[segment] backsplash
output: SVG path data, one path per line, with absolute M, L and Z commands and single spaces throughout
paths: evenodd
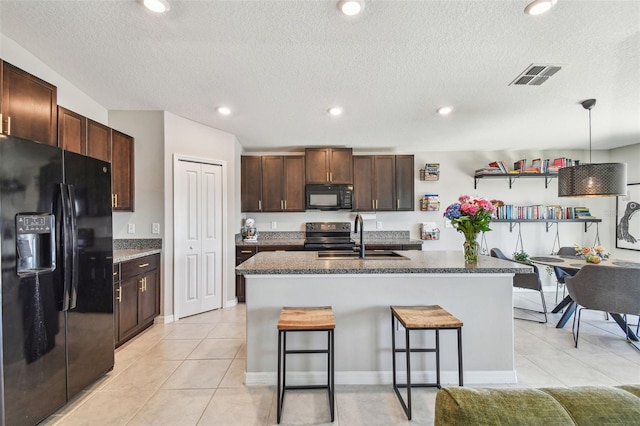
M 162 249 L 162 239 L 113 239 L 113 250 L 139 249 Z
M 258 240 L 305 240 L 305 233 L 297 231 L 258 231 Z M 394 240 L 403 239 L 410 240 L 410 231 L 365 231 L 364 236 L 365 240 Z M 235 240 L 240 241 L 243 239 L 240 233 L 235 234 Z M 352 238 L 356 239 L 360 235 L 352 233 Z

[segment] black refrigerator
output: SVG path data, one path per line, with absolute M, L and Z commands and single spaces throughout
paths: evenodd
M 113 268 L 111 193 L 111 167 L 109 163 L 24 139 L 0 135 L 0 231 L 2 236 L 0 285 L 2 289 L 0 396 L 2 425 L 34 425 L 54 412 L 90 384 L 114 367 Z

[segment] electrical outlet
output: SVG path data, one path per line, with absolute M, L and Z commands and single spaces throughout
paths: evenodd
M 453 226 L 450 220 L 446 219 L 445 220 L 445 228 L 453 228 Z
M 277 222 L 275 221 L 271 221 L 271 229 L 277 229 Z
M 129 223 L 127 232 L 130 234 L 135 234 L 135 224 L 131 223 Z
M 158 223 L 152 223 L 152 234 L 159 234 L 160 232 L 160 224 Z
M 376 229 L 382 229 L 382 223 L 381 221 L 377 221 L 376 224 Z

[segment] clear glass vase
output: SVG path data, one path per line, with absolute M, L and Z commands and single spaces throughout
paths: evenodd
M 465 241 L 463 246 L 464 250 L 464 255 L 465 263 L 473 264 L 477 263 L 478 259 L 479 249 L 479 244 L 477 240 L 478 233 L 468 234 L 470 235 L 465 234 Z

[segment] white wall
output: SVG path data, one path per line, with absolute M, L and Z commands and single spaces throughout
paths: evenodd
M 7 62 L 30 73 L 35 76 L 52 84 L 57 87 L 57 100 L 58 104 L 66 108 L 88 117 L 95 121 L 108 125 L 108 114 L 107 110 L 81 91 L 71 83 L 34 56 L 11 39 L 1 34 L 0 35 L 0 57 Z
M 640 184 L 640 143 L 611 150 L 609 159 L 613 162 L 623 162 L 628 164 L 627 169 L 628 174 L 627 179 L 628 184 Z M 615 248 L 616 242 L 616 235 L 614 230 L 612 230 L 608 247 L 611 247 L 611 254 L 613 258 L 626 259 L 631 260 L 640 261 L 640 252 L 631 250 L 621 249 Z M 611 198 L 610 210 L 613 214 L 612 218 L 615 218 L 616 200 Z M 632 220 L 636 221 L 640 221 L 640 216 L 636 214 Z
M 164 177 L 164 115 L 163 111 L 109 111 L 109 126 L 135 138 L 134 145 L 135 201 L 134 208 L 136 212 L 113 212 L 113 227 L 114 239 L 133 238 L 161 238 L 164 234 L 164 189 L 163 185 Z M 160 223 L 160 234 L 152 234 L 152 223 Z M 135 234 L 129 234 L 126 229 L 128 224 L 135 224 Z
M 598 231 L 601 244 L 611 251 L 616 245 L 611 238 L 615 224 L 615 205 L 612 198 L 557 198 L 557 179 L 552 179 L 546 190 L 544 179 L 517 179 L 509 190 L 508 179 L 480 180 L 475 190 L 473 176 L 475 169 L 482 167 L 495 160 L 502 160 L 509 165 L 520 159 L 568 157 L 583 160 L 588 160 L 588 151 L 538 151 L 518 150 L 520 151 L 474 152 L 412 152 L 415 156 L 415 201 L 417 210 L 420 197 L 426 193 L 436 193 L 440 195 L 441 207 L 440 212 L 378 212 L 375 220 L 365 221 L 365 230 L 376 230 L 376 222 L 381 222 L 383 230 L 409 230 L 412 238 L 419 239 L 421 222 L 436 222 L 441 230 L 440 241 L 424 241 L 422 250 L 462 250 L 463 236 L 451 228 L 446 228 L 443 213 L 445 208 L 463 194 L 475 195 L 490 199 L 500 199 L 509 204 L 525 205 L 538 204 L 559 204 L 565 206 L 587 206 L 595 217 L 602 219 L 602 223 L 590 225 L 586 233 L 582 223 L 560 223 L 557 228 L 561 245 L 592 245 Z M 271 231 L 271 222 L 276 222 L 276 231 L 303 231 L 303 223 L 311 221 L 353 221 L 355 214 L 346 212 L 306 212 L 302 213 L 246 213 L 242 216 L 255 218 L 258 231 Z M 544 223 L 528 223 L 521 226 L 523 247 L 531 255 L 551 254 L 556 234 L 555 224 L 547 233 Z M 500 248 L 509 256 L 515 251 L 518 238 L 518 226 L 511 233 L 509 223 L 493 223 L 491 232 L 486 233 L 487 246 Z M 419 181 L 419 169 L 426 163 L 440 163 L 440 181 Z M 609 162 L 609 152 L 596 150 L 593 154 L 593 162 Z M 555 285 L 549 277 L 544 277 L 547 285 Z M 364 155 L 370 152 L 354 152 L 354 155 Z M 637 157 L 629 157 L 625 151 L 626 161 Z
M 239 183 L 237 182 L 239 174 L 239 145 L 234 135 L 188 120 L 168 112 L 164 112 L 164 134 L 165 138 L 164 157 L 164 189 L 165 199 L 164 204 L 165 218 L 164 222 L 165 238 L 163 247 L 166 260 L 164 267 L 164 275 L 165 281 L 163 315 L 168 316 L 174 314 L 173 298 L 175 285 L 173 271 L 174 242 L 173 233 L 173 159 L 175 154 L 214 160 L 226 161 L 227 191 L 227 225 L 225 242 L 223 244 L 224 274 L 223 295 L 223 306 L 228 306 L 235 303 L 235 244 L 234 235 L 240 228 L 239 205 Z

